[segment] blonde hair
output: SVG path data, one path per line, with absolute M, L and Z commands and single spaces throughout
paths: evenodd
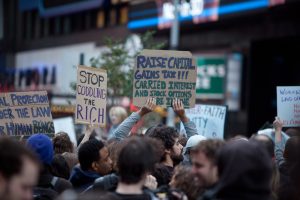
M 114 114 L 120 118 L 121 120 L 121 122 L 126 119 L 128 115 L 127 116 L 127 111 L 125 110 L 126 109 L 120 106 L 115 106 L 111 108 L 109 112 L 109 117 L 111 118 L 113 114 Z

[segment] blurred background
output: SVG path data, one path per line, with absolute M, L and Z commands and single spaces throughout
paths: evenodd
M 159 48 L 191 51 L 195 58 L 198 67 L 197 90 L 197 103 L 224 105 L 228 105 L 227 131 L 225 137 L 241 134 L 248 135 L 256 131 L 268 121 L 272 122 L 276 113 L 276 86 L 289 86 L 300 85 L 300 68 L 299 64 L 300 42 L 300 1 L 295 0 L 113 0 L 0 0 L 0 92 L 19 91 L 48 90 L 54 120 L 73 116 L 75 100 L 75 92 L 72 86 L 76 81 L 76 66 L 80 64 L 88 66 L 94 65 L 99 66 L 108 64 L 102 59 L 116 52 L 104 53 L 113 49 L 112 45 L 121 45 L 127 49 L 125 53 L 133 55 L 141 49 L 148 47 L 150 42 L 154 42 Z M 112 92 L 108 100 L 108 108 L 114 105 L 120 105 L 130 111 L 136 110 L 132 104 L 130 94 Z M 157 110 L 159 121 L 156 116 L 149 120 L 168 122 L 166 110 Z M 127 61 L 121 64 L 120 70 L 130 71 L 126 65 Z

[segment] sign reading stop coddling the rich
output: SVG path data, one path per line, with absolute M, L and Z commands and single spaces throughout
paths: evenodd
M 77 77 L 76 100 L 75 123 L 95 125 L 102 127 L 104 127 L 106 122 L 106 110 L 107 88 L 107 74 L 105 70 L 98 69 L 90 67 L 78 66 Z
M 133 104 L 140 107 L 145 104 L 147 98 L 152 97 L 156 99 L 156 104 L 163 107 L 167 107 L 172 105 L 172 100 L 175 98 L 182 100 L 185 108 L 194 107 L 195 103 L 195 98 L 196 78 L 197 74 L 194 60 L 191 53 L 187 51 L 175 51 L 153 50 L 143 50 L 140 55 L 137 56 L 135 62 L 133 86 Z

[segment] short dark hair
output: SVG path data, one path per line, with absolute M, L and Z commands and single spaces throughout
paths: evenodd
M 291 165 L 297 162 L 299 162 L 300 152 L 300 136 L 293 136 L 288 139 L 286 143 L 284 153 L 284 157 L 286 161 L 287 162 Z
M 61 154 L 65 152 L 69 152 L 72 153 L 73 151 L 73 144 L 70 139 L 67 133 L 63 132 L 60 132 L 56 134 L 52 141 L 53 145 L 54 153 L 57 154 Z
M 64 178 L 64 179 L 68 180 L 70 176 L 70 169 L 67 162 L 63 156 L 59 154 L 58 154 L 53 157 L 53 160 L 51 164 L 51 170 L 52 174 L 58 177 Z
M 200 152 L 204 153 L 207 158 L 214 164 L 216 164 L 217 158 L 217 154 L 219 150 L 225 143 L 223 140 L 217 139 L 208 139 L 206 140 L 200 141 L 191 151 L 192 154 L 196 154 L 199 152 Z
M 82 170 L 87 170 L 91 168 L 92 164 L 94 161 L 98 161 L 100 158 L 99 150 L 103 148 L 104 147 L 104 143 L 103 142 L 96 139 L 92 139 L 88 141 L 87 141 L 81 145 L 80 149 L 79 147 L 78 156 L 79 162 Z
M 150 143 L 148 142 L 146 138 L 138 137 L 132 137 L 126 140 L 126 144 L 121 150 L 118 160 L 118 165 L 120 178 L 123 183 L 131 184 L 139 182 L 142 178 L 145 173 L 149 171 L 149 172 L 153 170 L 154 166 L 156 160 L 154 150 Z
M 19 142 L 7 137 L 0 137 L 0 172 L 4 178 L 9 179 L 14 175 L 18 174 L 21 172 L 23 165 L 23 159 L 26 158 L 30 159 L 32 161 L 38 165 L 36 166 L 40 166 L 39 160 L 38 159 L 34 153 L 24 145 Z
M 149 137 L 155 138 L 161 140 L 163 143 L 165 148 L 169 150 L 170 149 L 174 146 L 176 137 L 177 138 L 179 138 L 179 134 L 175 128 L 165 126 L 163 127 L 156 127 L 153 131 L 152 130 L 150 134 L 149 132 Z

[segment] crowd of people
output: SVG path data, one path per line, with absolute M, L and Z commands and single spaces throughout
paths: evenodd
M 182 135 L 174 128 L 160 124 L 151 127 L 142 135 L 130 135 L 131 128 L 145 115 L 156 108 L 155 99 L 148 99 L 142 108 L 127 117 L 124 113 L 124 120 L 113 127 L 107 140 L 99 139 L 93 132 L 94 127 L 90 125 L 78 141 L 78 147 L 74 146 L 67 134 L 63 132 L 55 134 L 53 139 L 42 133 L 33 135 L 24 141 L 18 141 L 4 136 L 0 136 L 0 200 L 7 200 L 50 200 L 54 199 L 63 200 L 150 200 L 158 199 L 163 200 L 286 200 L 300 200 L 300 137 L 299 132 L 290 136 L 283 132 L 282 122 L 276 117 L 273 123 L 274 129 L 262 131 L 247 138 L 243 136 L 238 136 L 227 140 L 215 139 L 210 139 L 197 134 L 196 126 L 186 115 L 182 102 L 176 98 L 173 102 L 173 110 L 180 119 L 184 126 L 186 134 Z

